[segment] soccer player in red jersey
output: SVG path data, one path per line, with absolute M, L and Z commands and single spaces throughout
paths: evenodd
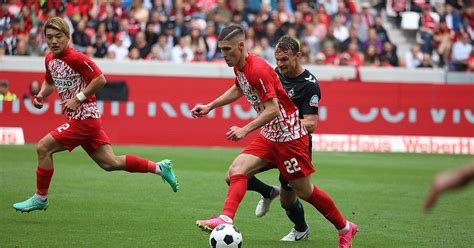
M 70 33 L 68 24 L 61 17 L 53 17 L 47 21 L 44 27 L 44 33 L 47 44 L 51 52 L 45 58 L 46 73 L 44 82 L 39 93 L 34 96 L 33 104 L 37 108 L 42 108 L 44 99 L 50 95 L 56 87 L 62 100 L 62 108 L 67 118 L 67 122 L 52 131 L 41 139 L 37 145 L 38 166 L 36 172 L 36 193 L 30 198 L 25 201 L 13 204 L 13 208 L 18 211 L 27 212 L 38 210 L 46 210 L 48 206 L 48 190 L 54 170 L 53 163 L 53 154 L 65 150 L 72 151 L 76 146 L 81 146 L 100 167 L 107 171 L 124 170 L 129 172 L 154 173 L 159 175 L 170 184 L 174 192 L 178 191 L 178 183 L 170 161 L 166 159 L 156 163 L 149 160 L 132 155 L 116 156 L 113 151 L 108 137 L 102 127 L 101 121 L 94 94 L 106 84 L 106 79 L 95 63 L 83 54 L 69 47 Z
M 229 67 L 233 67 L 236 78 L 235 83 L 224 93 L 209 104 L 198 104 L 191 110 L 194 118 L 203 117 L 212 110 L 230 103 L 244 96 L 258 113 L 258 117 L 243 127 L 232 126 L 226 134 L 228 140 L 237 141 L 243 139 L 247 134 L 262 127 L 260 134 L 235 159 L 229 168 L 230 184 L 222 212 L 219 216 L 206 220 L 199 220 L 195 223 L 203 230 L 209 231 L 221 224 L 232 223 L 239 205 L 246 192 L 248 176 L 263 168 L 269 163 L 275 163 L 283 177 L 288 180 L 296 195 L 311 204 L 327 219 L 334 225 L 339 232 L 339 248 L 350 247 L 358 227 L 344 218 L 328 195 L 311 183 L 310 175 L 315 171 L 312 165 L 308 148 L 308 134 L 298 117 L 298 111 L 283 88 L 275 71 L 262 59 L 255 55 L 248 53 L 245 46 L 245 32 L 240 25 L 231 25 L 222 30 L 218 38 L 218 44 Z

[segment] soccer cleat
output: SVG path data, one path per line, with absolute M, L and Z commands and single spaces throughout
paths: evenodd
M 264 198 L 263 195 L 258 203 L 255 211 L 256 217 L 262 217 L 269 211 L 270 207 L 271 204 L 274 199 L 279 196 L 280 192 L 280 188 L 275 186 L 274 187 L 273 196 L 269 198 Z
M 174 192 L 176 192 L 179 190 L 179 186 L 177 178 L 173 170 L 171 161 L 167 159 L 166 159 L 157 163 L 157 166 L 160 166 L 161 170 L 161 176 L 163 180 L 170 184 L 171 187 Z
M 232 223 L 225 220 L 219 216 L 220 217 L 216 217 L 214 214 L 211 219 L 207 220 L 200 220 L 196 221 L 197 226 L 203 231 L 209 232 L 210 233 L 216 227 L 222 224 L 232 224 Z
M 289 233 L 280 240 L 281 241 L 301 241 L 309 239 L 310 229 L 309 225 L 307 225 L 307 229 L 303 232 L 300 232 L 292 228 Z
M 341 234 L 339 234 L 338 243 L 338 248 L 350 248 L 355 235 L 358 231 L 358 226 L 355 224 L 351 222 L 349 222 L 349 224 L 350 228 L 348 232 Z
M 49 204 L 47 199 L 42 203 L 37 200 L 35 196 L 32 196 L 32 197 L 26 200 L 26 201 L 15 203 L 13 204 L 13 208 L 17 211 L 26 212 L 28 213 L 29 212 L 37 210 L 47 210 Z

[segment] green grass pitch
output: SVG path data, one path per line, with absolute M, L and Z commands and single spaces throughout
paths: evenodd
M 13 210 L 12 203 L 24 200 L 34 194 L 36 160 L 35 147 L 31 145 L 21 146 L 0 146 L 0 247 L 208 247 L 208 234 L 200 231 L 194 224 L 195 220 L 209 217 L 221 211 L 227 188 L 224 178 L 227 167 L 241 149 L 205 148 L 133 147 L 125 146 L 114 148 L 117 154 L 131 153 L 154 160 L 169 158 L 173 161 L 180 183 L 180 191 L 175 193 L 155 175 L 119 172 L 103 172 L 81 149 L 55 154 L 55 173 L 51 184 L 49 210 L 22 214 Z M 359 230 L 352 247 L 393 247 L 397 248 L 414 247 L 474 247 L 474 183 L 464 190 L 444 195 L 429 216 L 421 212 L 422 201 L 434 175 L 440 171 L 461 166 L 474 158 L 470 156 L 356 153 L 314 153 L 317 172 L 311 180 L 332 197 L 343 214 L 359 225 Z M 248 191 L 237 213 L 235 224 L 241 229 L 244 239 L 244 247 L 337 247 L 337 232 L 313 207 L 304 203 L 306 218 L 313 231 L 308 241 L 295 243 L 283 243 L 278 240 L 290 230 L 291 226 L 278 202 L 274 202 L 269 213 L 264 218 L 255 218 L 254 211 L 260 195 Z M 273 170 L 260 175 L 261 179 L 272 184 L 278 184 L 277 171 Z

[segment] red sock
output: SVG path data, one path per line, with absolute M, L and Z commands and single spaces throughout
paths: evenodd
M 233 219 L 240 203 L 245 195 L 247 186 L 248 178 L 245 174 L 235 174 L 230 177 L 230 184 L 227 196 L 222 213 L 222 215 L 225 215 Z
M 346 220 L 339 211 L 336 206 L 332 199 L 324 192 L 320 190 L 315 186 L 313 184 L 313 192 L 307 200 L 312 205 L 328 220 L 339 230 L 346 226 Z
M 54 172 L 54 168 L 48 169 L 43 168 L 39 166 L 38 165 L 36 172 L 37 177 L 36 178 L 37 189 L 36 190 L 36 194 L 44 196 L 48 194 L 48 191 L 51 180 L 52 177 Z
M 134 155 L 129 155 L 128 153 L 125 158 L 126 162 L 125 166 L 125 170 L 129 172 L 135 172 L 148 173 L 146 172 L 155 173 L 156 171 L 156 163 Z

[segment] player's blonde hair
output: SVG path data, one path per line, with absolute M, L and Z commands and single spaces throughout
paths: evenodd
M 48 19 L 44 26 L 43 32 L 45 36 L 46 34 L 46 30 L 49 29 L 55 29 L 63 33 L 68 37 L 70 36 L 70 31 L 69 26 L 65 20 L 63 18 L 59 17 L 53 17 L 49 19 Z

